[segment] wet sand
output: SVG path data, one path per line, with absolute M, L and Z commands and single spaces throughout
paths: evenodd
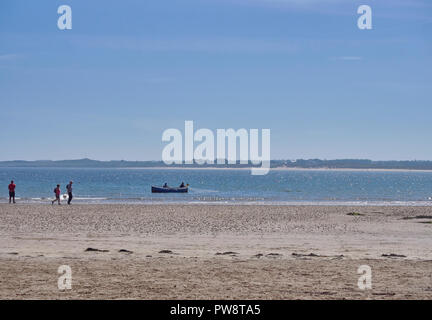
M 432 299 L 432 207 L 377 207 L 234 205 L 78 205 L 68 206 L 24 204 L 10 205 L 0 203 L 0 299 L 246 299 Z M 72 270 L 72 290 L 60 291 L 57 286 L 58 275 L 57 270 L 60 265 L 69 265 Z M 357 285 L 358 277 L 357 270 L 360 265 L 369 265 L 372 270 L 372 290 L 360 290 Z

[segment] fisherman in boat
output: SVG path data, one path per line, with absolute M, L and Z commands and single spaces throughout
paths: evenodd
M 176 193 L 174 192 L 183 193 L 187 193 L 188 191 L 188 184 L 185 185 L 184 182 L 183 182 L 180 187 L 171 187 L 166 183 L 162 186 L 151 186 L 152 193 Z

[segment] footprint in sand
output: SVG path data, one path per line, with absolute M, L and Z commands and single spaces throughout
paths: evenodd
M 170 250 L 162 250 L 160 251 L 159 252 L 159 253 L 164 254 L 174 254 L 174 252 Z
M 384 254 L 380 255 L 383 257 L 394 258 L 404 258 L 407 256 L 403 255 L 402 255 L 390 253 L 391 254 Z
M 225 252 L 222 253 L 218 252 L 214 255 L 238 255 L 238 253 L 236 252 L 229 251 Z
M 126 249 L 121 249 L 117 252 L 122 253 L 126 253 L 131 254 L 134 252 Z
M 282 255 L 283 254 L 275 253 L 270 253 L 265 256 L 270 257 L 281 257 Z
M 109 252 L 109 250 L 100 249 L 94 248 L 88 248 L 84 251 L 87 252 Z

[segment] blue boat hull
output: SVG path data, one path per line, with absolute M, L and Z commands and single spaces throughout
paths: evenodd
M 188 187 L 184 187 L 180 188 L 180 187 L 175 188 L 170 187 L 166 188 L 162 187 L 152 186 L 152 193 L 187 193 L 188 191 Z

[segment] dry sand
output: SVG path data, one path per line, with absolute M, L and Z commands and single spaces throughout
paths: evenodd
M 219 205 L 53 205 L 18 204 L 14 205 L 0 204 L 0 299 L 7 299 L 189 299 L 375 299 L 432 299 L 432 207 L 369 207 L 323 206 Z M 57 267 L 68 264 L 72 270 L 72 290 L 60 291 L 57 286 Z M 372 269 L 372 290 L 360 290 L 357 285 L 358 277 L 357 270 L 360 265 L 369 265 Z M 86 251 L 87 247 L 105 251 Z M 386 257 L 382 254 L 399 256 Z M 118 252 L 123 249 L 132 252 Z

